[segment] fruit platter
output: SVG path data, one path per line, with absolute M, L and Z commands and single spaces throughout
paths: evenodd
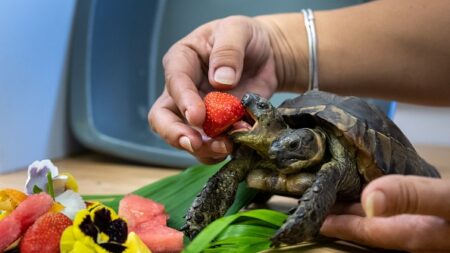
M 49 159 L 32 163 L 28 169 L 28 178 L 25 185 L 25 192 L 15 189 L 1 189 L 0 194 L 1 213 L 0 220 L 0 252 L 13 252 L 18 250 L 23 252 L 180 252 L 183 247 L 183 233 L 167 226 L 168 215 L 165 210 L 163 205 L 146 198 L 133 194 L 129 194 L 120 199 L 117 211 L 99 201 L 85 201 L 78 191 L 78 186 L 75 178 L 68 173 L 59 173 L 58 169 Z
M 192 241 L 185 237 L 180 229 L 185 222 L 185 214 L 192 201 L 210 176 L 220 169 L 223 163 L 215 165 L 198 165 L 189 168 L 180 173 L 167 177 L 123 195 L 82 195 L 78 193 L 82 187 L 76 178 L 48 160 L 33 162 L 28 168 L 28 179 L 24 178 L 24 189 L 4 188 L 0 190 L 0 252 L 173 252 L 222 252 L 225 246 L 238 249 L 242 252 L 257 252 L 270 248 L 270 237 L 282 223 L 286 217 L 284 213 L 263 209 L 245 211 L 241 210 L 250 203 L 256 192 L 241 184 L 237 196 L 237 202 L 229 209 L 228 216 L 210 225 Z

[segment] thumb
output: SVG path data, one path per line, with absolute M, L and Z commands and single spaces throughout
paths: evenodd
M 449 180 L 430 178 L 415 176 L 389 175 L 377 179 L 371 182 L 364 190 L 362 196 L 362 205 L 368 217 L 377 216 L 389 216 L 399 214 L 415 214 L 439 216 L 450 221 L 450 184 Z
M 246 48 L 252 36 L 251 22 L 249 17 L 232 16 L 221 20 L 217 24 L 216 29 L 214 30 L 212 46 L 209 62 L 209 80 L 213 87 L 220 89 L 231 89 L 239 82 L 242 72 Z

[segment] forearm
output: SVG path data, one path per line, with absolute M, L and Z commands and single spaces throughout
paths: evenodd
M 299 13 L 288 13 L 286 14 L 281 14 L 261 16 L 256 18 L 265 28 L 268 32 L 274 55 L 275 64 L 275 68 L 278 84 L 278 91 L 284 91 L 301 92 L 306 90 L 308 77 L 308 48 L 306 36 L 306 32 L 303 25 L 303 15 Z
M 317 31 L 319 38 L 318 52 L 319 56 L 319 72 L 321 88 L 338 93 L 380 97 L 402 101 L 432 104 L 450 105 L 450 20 L 448 13 L 450 6 L 449 2 L 444 0 L 425 1 L 419 0 L 397 0 L 393 1 L 380 1 L 351 8 L 325 12 L 316 13 Z
M 376 97 L 395 100 L 436 105 L 450 105 L 450 19 L 448 15 L 450 4 L 445 0 L 426 1 L 422 0 L 382 0 L 362 5 L 329 11 L 319 11 L 315 12 L 318 41 L 319 89 L 341 94 Z M 305 91 L 307 84 L 307 43 L 302 14 L 285 14 L 271 22 L 277 23 L 291 45 L 283 47 L 277 46 L 273 49 L 283 63 L 283 70 L 277 70 L 277 74 L 282 73 L 285 77 L 279 80 L 288 80 L 287 84 L 278 86 L 291 91 Z M 290 77 L 291 74 L 303 75 L 301 77 Z M 293 73 L 291 66 L 295 66 L 297 73 Z M 272 44 L 283 44 L 278 41 Z

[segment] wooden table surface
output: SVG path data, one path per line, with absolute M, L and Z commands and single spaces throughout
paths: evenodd
M 53 163 L 58 167 L 61 172 L 69 172 L 75 177 L 79 185 L 80 194 L 124 194 L 135 190 L 140 187 L 158 180 L 159 179 L 179 173 L 181 169 L 164 168 L 145 165 L 123 160 L 117 158 L 96 153 L 88 153 L 84 154 L 80 154 L 58 160 L 53 160 Z M 0 188 L 8 187 L 22 189 L 27 177 L 27 171 L 26 169 L 11 173 L 0 175 Z
M 96 153 L 87 153 L 53 161 L 60 171 L 70 172 L 77 179 L 80 189 L 80 194 L 122 194 L 130 192 L 142 186 L 153 182 L 159 179 L 179 173 L 181 169 L 164 168 L 135 163 Z M 443 178 L 450 179 L 450 147 L 421 146 L 417 146 L 416 149 L 428 162 L 436 166 L 441 173 Z M 328 244 L 315 245 L 301 250 L 305 252 L 367 252 L 366 250 L 344 243 L 334 243 Z M 12 173 L 4 174 L 0 174 L 0 188 L 10 188 L 23 189 L 27 175 L 25 169 Z

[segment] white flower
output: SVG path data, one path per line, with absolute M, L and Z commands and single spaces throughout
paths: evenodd
M 79 193 L 77 193 L 71 190 L 67 190 L 61 194 L 56 197 L 55 200 L 64 206 L 64 208 L 61 212 L 73 220 L 78 211 L 79 211 L 86 208 L 86 205 Z

